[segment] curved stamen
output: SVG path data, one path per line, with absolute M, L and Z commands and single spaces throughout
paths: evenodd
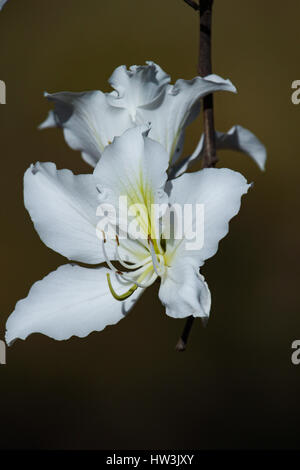
M 117 234 L 116 237 L 117 246 L 116 251 L 116 257 L 119 263 L 124 267 L 131 270 L 134 270 L 134 272 L 127 273 L 119 270 L 113 265 L 108 256 L 105 246 L 107 240 L 104 231 L 103 234 L 102 245 L 104 257 L 107 264 L 111 271 L 117 275 L 121 276 L 121 279 L 127 281 L 132 284 L 128 291 L 123 294 L 117 294 L 112 286 L 110 277 L 110 273 L 107 273 L 107 279 L 110 291 L 113 296 L 116 300 L 124 300 L 133 294 L 137 287 L 146 288 L 152 284 L 156 280 L 157 276 L 161 276 L 161 271 L 160 264 L 156 256 L 156 255 L 151 237 L 149 236 L 148 240 L 150 247 L 150 252 L 151 256 L 147 256 L 142 262 L 138 263 L 129 264 L 122 260 L 119 251 L 119 240 Z M 143 282 L 141 281 L 148 277 L 147 281 Z
M 115 273 L 122 275 L 123 273 L 115 268 L 115 267 L 111 262 L 108 257 L 105 246 L 106 240 L 106 238 L 105 237 L 102 241 L 102 247 L 105 260 L 110 269 Z
M 122 260 L 120 255 L 119 248 L 120 245 L 118 239 L 117 237 L 116 257 L 117 259 L 120 264 L 124 267 L 128 269 L 133 270 L 139 268 L 147 263 L 149 259 L 147 258 L 140 262 L 136 263 L 132 263 L 130 264 L 123 260 Z
M 150 256 L 146 258 L 142 261 L 138 263 L 134 263 L 130 264 L 123 260 L 121 258 L 118 247 L 117 246 L 116 253 L 116 257 L 118 261 L 123 267 L 128 269 L 130 270 L 134 270 L 143 266 L 148 263 L 151 259 L 151 257 Z
M 149 265 L 143 266 L 135 271 L 127 274 L 122 273 L 122 275 L 121 279 L 124 279 L 128 281 L 137 285 L 138 287 L 145 288 L 149 286 L 154 282 L 157 277 L 156 273 L 153 270 L 152 263 L 148 262 Z M 144 282 L 144 278 L 148 278 L 148 280 Z M 150 274 L 150 279 L 149 277 Z
M 107 279 L 109 287 L 111 293 L 115 299 L 121 301 L 126 299 L 132 295 L 133 293 L 137 288 L 138 287 L 145 288 L 149 286 L 155 281 L 156 277 L 157 277 L 155 273 L 153 273 L 149 280 L 145 283 L 141 283 L 137 281 L 132 280 L 134 283 L 130 289 L 126 292 L 122 294 L 117 294 L 112 286 L 110 275 L 111 274 L 107 273 Z M 144 271 L 140 277 L 141 280 L 144 277 L 145 273 Z
M 129 297 L 134 293 L 138 286 L 135 284 L 126 292 L 120 295 L 117 294 L 112 286 L 111 282 L 110 275 L 111 274 L 107 273 L 107 279 L 109 288 L 111 293 L 115 299 L 120 301 L 123 300 L 127 299 Z
M 143 283 L 139 283 L 139 286 L 143 288 L 146 288 L 153 284 L 153 283 L 157 278 L 157 276 L 155 272 L 154 271 L 148 281 Z
M 156 255 L 151 237 L 149 236 L 148 235 L 148 239 L 150 250 L 151 255 L 154 271 L 156 272 L 157 276 L 161 277 L 162 273 L 161 272 L 160 265 L 156 256 Z
M 157 276 L 155 272 L 153 272 L 152 266 L 148 266 L 148 268 L 147 269 L 146 266 L 142 268 L 144 269 L 137 270 L 140 271 L 140 275 L 136 278 L 138 279 L 131 278 L 131 281 L 140 287 L 143 288 L 149 287 L 152 283 L 156 280 Z M 141 283 L 149 274 L 151 274 L 150 278 L 146 281 Z M 131 273 L 137 275 L 137 271 L 136 273 Z
M 134 279 L 129 275 L 117 269 L 116 268 L 111 262 L 108 257 L 105 246 L 106 241 L 105 234 L 104 237 L 102 241 L 103 251 L 106 263 L 111 270 L 111 271 L 118 275 L 122 276 L 122 280 L 123 279 L 130 282 L 130 283 L 134 283 L 137 287 L 145 288 L 149 286 L 153 282 L 151 277 L 151 280 L 145 283 L 138 282 L 140 281 Z M 140 277 L 140 279 L 143 279 L 143 274 L 144 274 L 148 273 L 144 271 Z M 138 275 L 138 273 L 135 274 Z M 136 273 L 131 273 L 134 274 Z

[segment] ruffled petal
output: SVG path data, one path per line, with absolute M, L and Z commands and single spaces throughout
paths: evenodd
M 89 263 L 96 264 L 104 261 L 101 241 L 95 232 L 100 219 L 96 214 L 99 203 L 97 190 L 93 175 L 74 175 L 70 170 L 57 170 L 54 163 L 38 163 L 29 167 L 24 176 L 24 201 L 39 236 L 46 245 L 69 259 Z M 106 250 L 110 251 L 109 245 Z
M 159 297 L 166 310 L 166 314 L 174 318 L 183 318 L 188 316 L 201 317 L 208 317 L 210 312 L 211 304 L 211 295 L 207 284 L 204 278 L 199 272 L 199 267 L 196 261 L 191 260 L 187 264 L 184 259 L 177 257 L 172 267 L 167 268 L 167 272 L 162 280 L 159 292 Z
M 126 129 L 131 128 L 133 124 L 127 111 L 123 109 L 110 106 L 107 99 L 107 95 L 99 91 L 93 91 L 89 92 L 78 93 L 64 92 L 44 95 L 55 105 L 54 110 L 50 112 L 47 118 L 39 127 L 42 129 L 50 127 L 62 127 L 66 141 L 73 149 L 81 151 L 83 159 L 92 166 L 94 167 L 100 158 L 105 147 L 112 141 L 114 137 L 122 134 Z
M 151 127 L 149 136 L 163 145 L 169 155 L 169 159 L 174 161 L 180 156 L 183 144 L 185 127 L 198 115 L 200 108 L 199 99 L 208 94 L 216 91 L 223 90 L 235 92 L 235 88 L 229 80 L 225 80 L 216 75 L 210 75 L 206 77 L 196 77 L 191 80 L 178 80 L 173 87 L 170 83 L 170 77 L 156 64 L 148 61 L 146 66 L 131 66 L 128 71 L 126 66 L 119 66 L 108 80 L 115 90 L 107 94 L 97 91 L 82 93 L 61 92 L 50 95 L 46 94 L 47 98 L 55 104 L 54 111 L 50 112 L 47 119 L 41 124 L 40 128 L 59 126 L 63 128 L 66 141 L 73 149 L 80 150 L 85 161 L 91 165 L 95 166 L 105 148 L 114 138 L 135 125 L 147 125 L 150 121 Z
M 239 125 L 234 126 L 226 133 L 217 132 L 216 138 L 217 144 L 217 149 L 225 149 L 239 151 L 244 153 L 252 158 L 262 171 L 265 169 L 265 164 L 267 155 L 265 146 L 262 143 L 251 131 Z
M 169 86 L 163 100 L 158 106 L 154 105 L 145 106 L 137 110 L 137 123 L 141 124 L 149 121 L 151 128 L 149 137 L 161 143 L 168 152 L 170 160 L 175 161 L 181 155 L 185 127 L 196 118 L 200 110 L 200 99 L 208 94 L 221 90 L 235 92 L 236 90 L 230 80 L 225 80 L 216 75 L 211 75 L 204 77 L 196 77 L 191 80 L 178 80 L 174 86 Z
M 144 289 L 137 289 L 130 298 L 122 302 L 114 299 L 109 290 L 106 277 L 108 270 L 104 268 L 91 269 L 72 265 L 64 265 L 49 274 L 43 279 L 35 283 L 31 288 L 27 297 L 17 303 L 14 311 L 8 319 L 6 326 L 6 341 L 9 345 L 18 338 L 25 340 L 31 333 L 41 333 L 57 340 L 65 340 L 73 336 L 84 337 L 93 331 L 101 331 L 108 325 L 113 325 L 126 316 Z M 124 286 L 118 282 L 116 278 L 113 278 L 113 285 L 116 290 L 124 291 Z
M 139 66 L 133 65 L 127 70 L 126 66 L 122 65 L 115 70 L 109 80 L 110 85 L 116 90 L 109 95 L 108 96 L 108 100 L 111 105 L 127 109 L 129 112 L 131 117 L 135 122 L 136 112 L 138 107 L 155 103 L 157 105 L 170 81 L 170 78 L 156 63 L 148 61 L 146 66 Z
M 177 207 L 173 222 L 167 221 L 168 213 L 164 216 L 164 228 L 172 226 L 173 230 L 164 235 L 166 246 L 165 258 L 166 267 L 159 292 L 159 297 L 165 307 L 168 315 L 177 318 L 189 316 L 209 317 L 211 298 L 209 289 L 203 277 L 199 271 L 199 267 L 203 265 L 205 260 L 216 253 L 219 241 L 228 233 L 228 224 L 231 218 L 238 213 L 241 201 L 241 196 L 247 192 L 249 186 L 242 174 L 226 169 L 214 169 L 210 168 L 196 173 L 186 174 L 167 183 L 167 190 L 169 194 L 170 212 Z
M 237 151 L 244 153 L 254 160 L 261 170 L 265 170 L 265 164 L 267 156 L 266 148 L 258 138 L 249 130 L 239 125 L 235 125 L 226 133 L 216 132 L 216 146 L 219 151 L 225 149 Z M 204 136 L 202 135 L 196 148 L 192 154 L 183 160 L 174 165 L 170 172 L 170 177 L 174 178 L 184 173 L 190 166 L 194 162 L 198 161 L 203 155 Z
M 167 249 L 166 256 L 171 260 L 170 265 L 177 256 L 196 259 L 199 267 L 205 260 L 213 256 L 217 251 L 219 242 L 228 232 L 230 219 L 238 213 L 240 208 L 242 195 L 246 193 L 251 185 L 247 184 L 246 180 L 240 173 L 227 169 L 208 168 L 194 173 L 185 174 L 168 182 L 168 190 L 170 194 L 170 205 L 179 204 L 187 213 L 182 231 L 184 236 L 173 240 L 167 240 Z

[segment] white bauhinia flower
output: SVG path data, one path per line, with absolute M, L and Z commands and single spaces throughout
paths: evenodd
M 217 150 L 232 150 L 241 152 L 251 157 L 261 170 L 264 170 L 267 156 L 266 149 L 260 140 L 249 130 L 239 125 L 234 125 L 227 133 L 217 132 L 215 133 L 216 137 L 216 146 Z M 170 177 L 176 177 L 182 174 L 195 162 L 202 158 L 204 147 L 204 136 L 202 135 L 196 148 L 192 154 L 184 159 L 176 163 L 170 170 Z
M 207 169 L 181 176 L 171 181 L 167 181 L 168 154 L 162 146 L 146 136 L 145 128 L 136 127 L 128 130 L 104 150 L 102 157 L 92 174 L 75 176 L 69 170 L 57 170 L 53 163 L 39 163 L 27 169 L 24 179 L 25 205 L 42 240 L 50 247 L 70 259 L 96 265 L 89 268 L 71 264 L 63 265 L 40 281 L 34 284 L 26 298 L 18 302 L 6 325 L 6 340 L 8 345 L 18 338 L 24 339 L 31 333 L 40 332 L 58 340 L 66 339 L 73 335 L 82 337 L 116 323 L 127 314 L 145 288 L 160 279 L 159 297 L 170 317 L 179 318 L 190 316 L 209 317 L 211 298 L 209 289 L 199 269 L 207 259 L 216 253 L 219 241 L 227 234 L 229 220 L 238 213 L 242 195 L 246 193 L 249 186 L 242 175 L 229 169 Z M 131 223 L 138 221 L 139 237 L 134 237 L 129 223 L 127 236 L 110 236 L 109 223 L 106 231 L 99 228 L 99 219 L 96 215 L 97 207 L 115 207 L 120 198 L 126 199 L 132 218 Z M 191 250 L 189 244 L 197 240 L 197 213 L 192 212 L 180 237 L 176 235 L 177 222 L 168 225 L 168 213 L 176 204 L 178 208 L 193 207 L 200 203 L 204 208 L 203 243 Z M 159 204 L 165 209 L 151 213 L 153 204 Z M 125 213 L 117 206 L 115 212 Z M 107 267 L 97 264 L 106 261 Z M 187 238 L 185 233 L 194 234 Z
M 50 112 L 46 120 L 41 124 L 39 128 L 56 127 L 61 127 L 67 142 L 71 148 L 81 151 L 83 159 L 93 167 L 97 164 L 106 146 L 111 143 L 115 136 L 119 136 L 128 129 L 137 125 L 151 124 L 150 137 L 163 145 L 169 156 L 169 160 L 174 162 L 181 154 L 186 126 L 196 118 L 200 110 L 200 104 L 199 99 L 210 93 L 222 90 L 236 92 L 235 88 L 230 81 L 213 74 L 205 77 L 196 77 L 191 80 L 185 80 L 179 79 L 174 85 L 170 85 L 170 77 L 156 64 L 148 61 L 145 66 L 131 66 L 128 71 L 125 66 L 118 67 L 108 81 L 114 89 L 111 93 L 104 93 L 100 91 L 92 91 L 80 93 L 63 92 L 45 95 L 54 105 L 54 110 Z

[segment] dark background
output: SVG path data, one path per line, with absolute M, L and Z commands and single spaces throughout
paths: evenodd
M 243 200 L 241 213 L 231 223 L 230 232 L 216 256 L 207 262 L 204 269 L 213 297 L 211 317 L 207 329 L 202 329 L 200 321 L 195 322 L 188 349 L 184 354 L 174 353 L 174 346 L 185 322 L 166 317 L 153 288 L 149 289 L 131 314 L 117 325 L 83 339 L 73 338 L 65 342 L 57 342 L 39 334 L 17 342 L 7 352 L 7 365 L 0 367 L 0 448 L 131 449 L 299 448 L 300 368 L 291 364 L 291 342 L 300 337 L 299 286 L 299 140 L 300 108 L 291 103 L 291 81 L 300 79 L 299 52 L 299 0 L 288 0 L 284 5 L 278 0 L 215 0 L 213 66 L 216 73 L 233 81 L 239 92 L 236 96 L 220 92 L 215 98 L 216 128 L 225 131 L 237 123 L 249 128 L 266 144 L 268 151 L 267 171 L 263 174 L 247 156 L 222 151 L 220 165 L 239 170 L 256 185 Z M 40 241 L 24 208 L 22 197 L 22 176 L 29 164 L 36 161 L 55 161 L 60 168 L 70 168 L 77 173 L 90 171 L 78 154 L 67 147 L 59 130 L 38 131 L 37 126 L 44 118 L 49 108 L 42 91 L 79 91 L 93 89 L 109 90 L 107 80 L 115 67 L 121 64 L 143 64 L 145 60 L 154 60 L 176 79 L 196 76 L 198 29 L 197 14 L 181 0 L 130 0 L 126 1 L 74 0 L 9 0 L 0 14 L 0 78 L 7 84 L 7 104 L 0 107 L 1 163 L 1 295 L 0 338 L 4 337 L 5 323 L 17 300 L 26 296 L 30 285 L 66 261 Z M 201 122 L 200 118 L 189 130 L 185 148 L 186 155 L 197 142 Z

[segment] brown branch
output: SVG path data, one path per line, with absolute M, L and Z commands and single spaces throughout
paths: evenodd
M 184 0 L 184 2 L 188 4 L 190 6 L 195 10 L 199 10 L 199 5 L 193 0 Z
M 189 335 L 194 321 L 194 317 L 192 316 L 191 316 L 187 318 L 185 326 L 182 334 L 177 343 L 175 348 L 177 352 L 181 352 L 185 351 Z
M 213 8 L 213 0 L 199 0 L 199 4 L 198 8 L 199 12 L 199 44 L 198 67 L 198 72 L 200 76 L 205 76 L 212 73 L 211 48 L 212 6 Z M 217 162 L 215 136 L 213 102 L 213 95 L 211 94 L 203 98 L 203 125 L 204 139 L 203 162 L 203 168 L 214 167 Z M 194 317 L 188 317 L 182 334 L 177 343 L 176 348 L 177 352 L 183 352 L 186 348 L 189 335 L 194 321 Z
M 212 16 L 212 12 L 213 0 L 199 0 L 200 31 L 199 38 L 199 51 L 198 72 L 200 76 L 205 76 L 212 73 L 211 48 L 211 38 Z M 203 120 L 204 142 L 203 168 L 215 166 L 217 162 L 215 136 L 213 104 L 213 95 L 211 94 L 203 97 Z

